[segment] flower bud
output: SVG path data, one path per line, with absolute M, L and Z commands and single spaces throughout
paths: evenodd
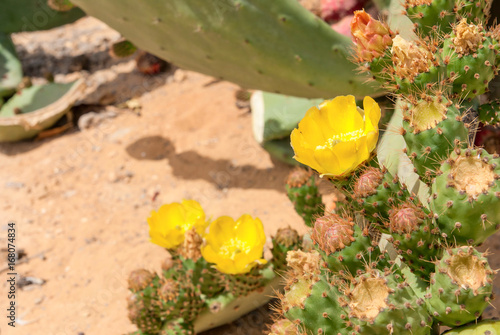
M 357 46 L 357 55 L 364 61 L 371 61 L 375 58 L 382 56 L 387 48 L 392 45 L 392 40 L 393 34 L 389 29 L 388 25 L 374 19 L 367 13 L 363 10 L 359 11 L 355 11 L 353 20 L 351 22 L 351 32 L 354 44 Z

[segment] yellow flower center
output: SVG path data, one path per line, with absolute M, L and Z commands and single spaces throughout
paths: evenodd
M 251 250 L 251 246 L 250 246 L 244 241 L 234 238 L 233 238 L 224 242 L 224 243 L 220 248 L 218 253 L 232 260 L 236 257 L 236 255 L 243 252 L 248 254 Z
M 316 149 L 323 149 L 327 148 L 332 149 L 336 144 L 340 142 L 344 142 L 356 140 L 363 136 L 364 134 L 364 130 L 362 129 L 358 129 L 353 131 L 344 133 L 336 134 L 327 140 L 326 145 L 320 146 L 322 145 L 317 145 Z

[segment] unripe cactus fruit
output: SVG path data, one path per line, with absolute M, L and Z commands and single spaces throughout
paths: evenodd
M 400 183 L 398 178 L 393 176 L 383 167 L 381 169 L 374 167 L 369 167 L 362 171 L 353 183 L 353 187 L 352 192 L 348 192 L 348 196 L 352 193 L 353 200 L 352 205 L 364 215 L 370 221 L 377 222 L 381 219 L 388 219 L 390 209 L 399 203 L 410 197 L 405 185 Z
M 402 107 L 403 111 L 403 124 L 402 133 L 406 143 L 406 152 L 414 166 L 415 172 L 419 174 L 423 181 L 430 183 L 440 165 L 441 160 L 449 154 L 455 145 L 467 142 L 468 136 L 468 130 L 467 125 L 461 122 L 461 114 L 459 108 L 453 104 L 451 100 L 446 97 L 440 92 L 437 92 L 433 95 L 422 94 L 419 97 L 407 96 L 408 101 L 407 105 Z
M 297 231 L 289 227 L 287 228 L 279 228 L 277 232 L 275 237 L 272 239 L 273 247 L 271 251 L 273 256 L 272 262 L 273 262 L 275 272 L 276 271 L 281 271 L 285 270 L 286 266 L 286 256 L 288 251 L 297 250 L 301 247 L 301 239 Z
M 488 305 L 492 294 L 493 272 L 489 266 L 486 258 L 472 247 L 461 247 L 447 250 L 442 259 L 436 263 L 435 273 L 431 274 L 431 278 L 430 285 L 425 296 L 426 302 L 433 314 L 433 317 L 446 325 L 451 327 L 465 324 L 478 319 Z
M 442 57 L 447 67 L 447 75 L 453 85 L 453 92 L 464 98 L 471 99 L 486 92 L 488 87 L 488 83 L 495 77 L 496 67 L 496 54 L 495 45 L 497 44 L 486 30 L 481 24 L 468 24 L 465 18 L 460 23 L 456 24 L 450 37 L 446 39 L 443 48 Z
M 306 225 L 311 226 L 313 224 L 315 217 L 322 215 L 324 211 L 324 207 L 322 203 L 322 199 L 318 189 L 318 177 L 314 174 L 312 170 L 308 170 L 299 167 L 293 170 L 288 176 L 286 184 L 287 195 L 294 205 L 295 209 L 299 215 L 303 218 Z
M 390 81 L 385 85 L 388 89 L 397 90 L 401 93 L 407 93 L 425 89 L 429 83 L 434 83 L 439 81 L 439 61 L 433 51 L 433 44 L 427 44 L 420 40 L 412 41 L 407 41 L 398 34 L 393 40 L 391 51 L 393 63 L 389 68 L 385 69 L 388 73 Z
M 138 269 L 131 272 L 128 279 L 128 285 L 131 291 L 133 292 L 137 292 L 142 290 L 149 286 L 155 276 L 155 274 L 145 269 Z
M 389 239 L 408 266 L 418 275 L 427 281 L 429 273 L 433 271 L 434 265 L 430 261 L 434 259 L 440 255 L 441 251 L 438 247 L 438 229 L 434 226 L 431 213 L 415 200 L 412 202 L 405 202 L 390 210 L 389 215 L 389 220 L 386 224 L 391 235 Z
M 295 335 L 302 334 L 297 327 L 297 325 L 287 319 L 283 318 L 278 320 L 277 320 L 271 325 L 269 334 L 267 335 Z
M 431 208 L 435 214 L 442 236 L 451 242 L 460 245 L 479 245 L 489 236 L 496 232 L 499 228 L 500 216 L 498 209 L 500 202 L 500 160 L 497 155 L 490 155 L 482 149 L 472 150 L 462 150 L 456 149 L 452 154 L 441 166 L 432 188 L 433 195 L 430 200 Z
M 383 273 L 375 269 L 369 269 L 367 272 L 352 279 L 350 285 L 345 290 L 345 296 L 343 304 L 349 313 L 349 321 L 358 334 L 406 334 L 410 335 L 425 334 L 430 334 L 431 319 L 422 300 L 417 297 L 410 286 L 405 282 L 400 274 L 388 272 Z
M 368 228 L 362 229 L 351 220 L 353 219 L 346 217 L 342 217 L 336 214 L 331 214 L 317 219 L 312 232 L 311 237 L 317 249 L 323 257 L 324 266 L 334 273 L 339 272 L 343 273 L 347 270 L 351 275 L 355 275 L 367 267 L 372 267 L 379 266 L 383 269 L 387 264 L 385 261 L 385 254 L 382 255 L 376 243 L 372 241 Z
M 347 335 L 351 329 L 345 325 L 346 315 L 339 304 L 339 293 L 336 287 L 331 285 L 329 281 L 321 275 L 320 265 L 319 263 L 321 258 L 317 252 L 307 253 L 300 251 L 290 251 L 287 258 L 290 269 L 287 278 L 288 283 L 285 287 L 285 294 L 280 296 L 282 307 L 282 314 L 291 321 L 296 323 L 300 330 L 308 334 L 312 332 L 314 334 L 330 334 L 335 335 L 340 334 Z

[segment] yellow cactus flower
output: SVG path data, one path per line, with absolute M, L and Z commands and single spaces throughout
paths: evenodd
M 208 263 L 215 263 L 215 267 L 221 272 L 228 274 L 240 274 L 249 272 L 256 264 L 264 264 L 268 261 L 262 258 L 264 246 L 266 239 L 262 223 L 258 218 L 253 219 L 250 215 L 245 214 L 235 222 L 231 217 L 223 216 L 214 221 L 210 225 L 209 232 L 205 237 L 205 243 L 201 250 L 202 255 Z
M 296 160 L 314 169 L 321 175 L 340 177 L 347 175 L 368 159 L 375 148 L 378 140 L 378 125 L 381 115 L 380 107 L 371 97 L 365 97 L 363 103 L 364 111 L 357 107 L 354 96 L 339 96 L 331 100 L 325 101 L 317 107 L 313 107 L 308 110 L 305 116 L 300 122 L 298 128 L 293 130 L 291 136 L 291 144 L 294 150 Z
M 151 216 L 147 219 L 150 229 L 151 242 L 169 249 L 174 249 L 184 242 L 185 231 L 195 228 L 198 234 L 203 235 L 208 223 L 205 219 L 205 215 L 203 210 L 198 202 L 193 200 L 183 200 L 182 203 L 172 203 L 163 205 L 159 208 L 158 212 L 152 211 Z

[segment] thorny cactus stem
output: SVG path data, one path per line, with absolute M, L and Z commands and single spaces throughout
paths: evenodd
M 282 304 L 281 315 L 296 324 L 300 331 L 312 334 L 356 335 L 361 334 L 439 335 L 441 326 L 454 327 L 448 334 L 477 334 L 489 334 L 500 328 L 500 323 L 479 320 L 492 299 L 494 271 L 489 267 L 486 255 L 474 249 L 500 228 L 500 155 L 469 145 L 471 134 L 475 129 L 474 112 L 484 124 L 500 125 L 499 102 L 483 103 L 487 98 L 478 96 L 488 91 L 489 82 L 498 74 L 500 63 L 500 28 L 495 24 L 486 26 L 490 2 L 459 0 L 406 0 L 403 4 L 409 19 L 413 21 L 417 38 L 411 41 L 392 33 L 384 23 L 376 20 L 363 11 L 357 11 L 351 25 L 353 38 L 356 45 L 354 61 L 392 93 L 403 122 L 395 129 L 386 129 L 391 136 L 399 136 L 406 146 L 402 151 L 410 162 L 393 166 L 384 166 L 376 156 L 361 164 L 358 152 L 346 149 L 362 121 L 345 117 L 345 108 L 324 108 L 329 102 L 322 103 L 319 109 L 310 109 L 291 136 L 297 160 L 310 166 L 344 192 L 347 202 L 342 204 L 341 211 L 317 218 L 310 232 L 314 250 L 306 256 L 296 253 L 290 255 L 285 293 L 280 296 Z M 384 235 L 383 241 L 395 252 L 391 261 L 379 248 L 373 229 Z M 417 187 L 406 187 L 407 171 L 413 171 L 418 180 Z M 336 167 L 343 161 L 353 163 L 348 175 Z M 312 317 L 312 309 L 323 315 Z M 340 128 L 346 133 L 335 137 Z M 462 332 L 458 326 L 466 326 Z

